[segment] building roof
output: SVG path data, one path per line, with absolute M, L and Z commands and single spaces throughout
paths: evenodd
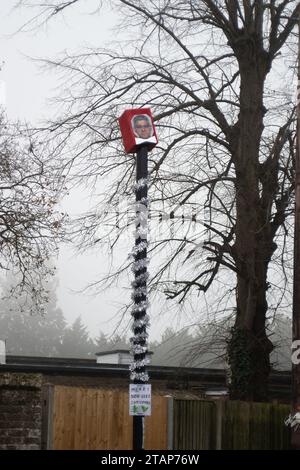
M 108 374 L 111 375 L 128 376 L 129 370 L 128 364 L 98 364 L 95 359 L 61 358 L 56 358 L 28 356 L 11 356 L 7 355 L 6 364 L 0 364 L 0 370 L 15 371 L 21 370 L 25 371 L 47 373 L 65 373 L 89 375 L 89 374 L 104 375 Z M 177 375 L 199 376 L 208 377 L 213 376 L 222 382 L 225 380 L 225 371 L 218 369 L 205 369 L 159 366 L 149 365 L 147 368 L 152 377 L 159 378 L 174 377 L 174 372 Z
M 40 373 L 49 376 L 75 376 L 100 378 L 103 377 L 126 380 L 129 380 L 129 368 L 128 364 L 98 364 L 95 359 L 61 358 L 57 358 L 26 356 L 11 356 L 7 355 L 6 364 L 0 364 L 0 372 Z M 180 385 L 180 388 L 205 390 L 223 390 L 227 388 L 226 377 L 226 371 L 221 369 L 203 368 L 171 367 L 150 365 L 147 368 L 150 376 L 150 380 L 158 381 L 162 380 L 168 383 L 168 387 L 172 388 Z M 291 393 L 291 371 L 273 371 L 270 375 L 269 381 L 270 395 L 271 399 L 283 398 L 288 401 Z
M 103 351 L 95 353 L 96 356 L 102 356 L 114 354 L 131 354 L 129 350 L 127 349 L 117 349 L 113 350 Z M 147 354 L 148 355 L 152 355 L 153 353 L 152 351 L 148 351 Z

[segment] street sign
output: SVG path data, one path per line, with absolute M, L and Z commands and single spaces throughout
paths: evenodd
M 151 416 L 151 384 L 130 384 L 129 391 L 129 416 Z

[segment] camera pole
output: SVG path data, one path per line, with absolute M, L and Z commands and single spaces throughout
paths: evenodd
M 132 328 L 134 335 L 131 339 L 133 358 L 130 368 L 131 372 L 131 383 L 136 384 L 146 384 L 149 379 L 146 369 L 148 347 L 147 338 L 148 338 L 147 327 L 149 324 L 149 318 L 147 314 L 147 280 L 148 276 L 147 267 L 147 226 L 148 204 L 148 149 L 147 145 L 143 145 L 137 150 L 136 165 L 136 182 L 135 186 L 136 202 L 136 219 L 135 246 L 133 252 L 134 257 L 133 270 L 136 279 L 132 282 L 133 292 L 132 297 L 134 302 L 134 306 L 132 311 L 133 321 L 133 326 Z M 144 449 L 144 416 L 133 416 L 133 450 Z

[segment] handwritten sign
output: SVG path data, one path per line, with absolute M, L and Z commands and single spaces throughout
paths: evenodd
M 130 384 L 129 391 L 129 416 L 151 416 L 151 384 Z

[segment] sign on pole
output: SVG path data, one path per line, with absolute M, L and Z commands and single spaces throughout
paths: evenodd
M 151 416 L 151 384 L 130 384 L 129 393 L 129 416 Z

